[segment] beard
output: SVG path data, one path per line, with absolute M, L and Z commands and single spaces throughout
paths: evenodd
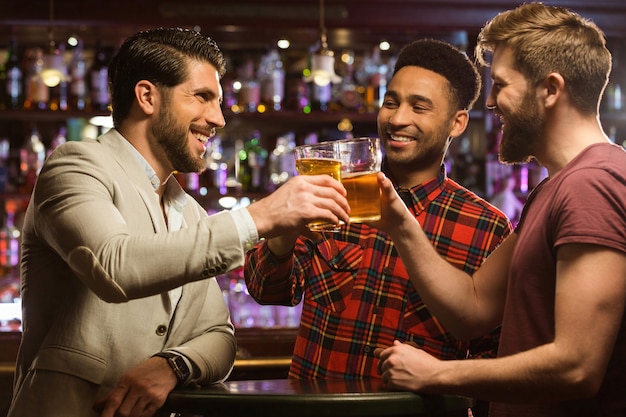
M 507 115 L 502 130 L 502 137 L 500 142 L 498 155 L 499 161 L 506 164 L 523 163 L 530 162 L 533 158 L 533 148 L 543 133 L 545 121 L 539 111 L 533 91 L 529 90 L 518 108 Z
M 168 106 L 166 104 L 160 108 L 158 117 L 152 127 L 152 133 L 163 151 L 164 155 L 170 162 L 176 171 L 183 173 L 197 172 L 200 173 L 206 169 L 206 164 L 205 160 L 192 152 L 189 146 L 189 128 L 176 123 L 175 119 L 168 110 Z

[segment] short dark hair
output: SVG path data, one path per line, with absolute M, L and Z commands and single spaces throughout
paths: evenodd
M 420 39 L 405 45 L 401 50 L 394 67 L 394 73 L 406 66 L 416 66 L 432 71 L 446 78 L 449 83 L 453 102 L 457 110 L 470 110 L 479 96 L 482 83 L 481 77 L 476 67 L 464 53 L 452 45 L 444 41 L 433 39 Z
M 127 117 L 134 99 L 134 87 L 139 80 L 147 80 L 159 87 L 171 88 L 183 82 L 188 78 L 188 64 L 191 59 L 211 63 L 216 69 L 220 77 L 224 75 L 226 68 L 225 60 L 217 44 L 212 39 L 192 30 L 177 28 L 158 28 L 140 32 L 126 39 L 109 64 L 108 72 L 114 123 L 116 127 Z

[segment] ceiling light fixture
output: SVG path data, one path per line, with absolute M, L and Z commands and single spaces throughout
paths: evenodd
M 313 82 L 320 86 L 325 86 L 331 83 L 335 84 L 340 82 L 341 78 L 335 73 L 334 66 L 335 59 L 333 51 L 328 49 L 327 36 L 326 29 L 324 23 L 324 0 L 320 0 L 320 48 L 311 55 L 311 64 L 310 75 L 303 78 L 307 82 Z

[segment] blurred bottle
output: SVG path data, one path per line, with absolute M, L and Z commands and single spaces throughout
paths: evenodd
M 367 97 L 367 106 L 369 111 L 378 111 L 382 105 L 382 101 L 386 92 L 387 78 L 387 74 L 388 70 L 387 66 L 383 61 L 379 49 L 375 48 L 373 55 L 373 64 L 371 69 L 372 71 L 369 75 L 369 80 L 366 97 Z
M 46 152 L 46 157 L 48 157 L 57 147 L 61 145 L 67 141 L 67 128 L 64 126 L 60 126 L 58 131 L 51 141 L 50 145 Z
M 370 54 L 366 54 L 363 59 L 361 64 L 355 74 L 358 83 L 365 87 L 365 92 L 364 101 L 365 109 L 369 112 L 376 112 L 380 107 L 386 91 L 389 68 L 382 58 L 380 49 L 376 46 Z
M 56 111 L 57 110 L 64 111 L 68 110 L 69 104 L 69 81 L 68 67 L 65 61 L 65 45 L 63 44 L 56 47 L 52 42 L 48 54 L 44 55 L 44 62 L 46 67 L 53 69 L 56 73 L 53 77 L 55 78 L 52 85 L 46 82 L 45 69 L 43 74 L 44 82 L 49 86 L 49 102 L 48 106 L 50 110 Z M 58 83 L 56 80 L 58 77 Z
M 285 71 L 278 51 L 273 49 L 261 58 L 261 62 L 259 66 L 258 76 L 261 86 L 261 102 L 269 109 L 276 111 L 282 110 L 285 90 Z
M 250 295 L 245 284 L 242 267 L 230 272 L 226 275 L 227 279 L 227 288 L 225 288 L 227 296 L 227 300 L 232 321 L 234 326 L 238 328 L 246 328 L 255 327 L 258 323 L 259 316 L 258 311 L 260 306 Z
M 89 87 L 91 99 L 91 106 L 93 111 L 109 111 L 110 97 L 108 89 L 108 65 L 112 50 L 101 43 L 98 43 L 96 47 L 96 51 L 93 64 L 89 70 Z
M 261 136 L 259 131 L 254 131 L 253 134 L 248 142 L 248 161 L 252 174 L 250 191 L 255 192 L 262 192 L 266 190 L 267 180 L 268 177 L 267 172 L 268 151 L 261 145 Z
M 247 58 L 241 66 L 237 70 L 241 85 L 238 97 L 240 110 L 246 112 L 256 112 L 261 100 L 260 89 L 260 85 L 258 81 L 255 77 L 254 62 L 252 58 Z
M 612 52 L 612 68 L 609 80 L 602 97 L 600 109 L 602 113 L 621 113 L 624 109 L 624 100 L 622 94 L 621 84 L 624 79 L 622 68 L 620 67 L 619 54 L 619 48 Z
M 203 187 L 207 189 L 216 189 L 222 195 L 227 194 L 227 186 L 228 166 L 224 156 L 221 136 L 217 135 L 211 138 L 207 146 L 206 156 L 207 168 L 205 172 L 201 174 L 200 183 L 200 187 Z
M 363 102 L 362 94 L 359 90 L 359 86 L 354 77 L 354 61 L 352 57 L 346 64 L 346 69 L 345 74 L 342 78 L 341 82 L 335 87 L 335 92 L 333 95 L 333 99 L 339 110 L 357 111 L 362 108 Z
M 6 138 L 0 138 L 0 194 L 11 192 L 9 178 L 9 167 L 10 145 L 10 141 Z
M 2 217 L 2 224 L 0 227 L 0 302 L 5 303 L 11 303 L 20 297 L 19 289 L 20 273 L 19 269 L 21 234 L 19 229 L 15 224 L 15 217 L 18 205 L 16 201 L 12 199 L 6 199 L 0 213 Z
M 43 166 L 46 156 L 45 146 L 42 142 L 38 128 L 33 126 L 20 151 L 20 182 L 21 188 L 20 192 L 23 194 L 30 194 L 32 191 L 36 181 L 37 177 Z
M 227 72 L 225 76 L 222 78 L 221 82 L 223 90 L 223 108 L 230 110 L 234 112 L 239 112 L 238 105 L 238 99 L 239 83 L 237 79 L 231 74 Z M 235 87 L 237 84 L 237 88 Z
M 611 73 L 610 82 L 610 86 L 612 93 L 610 100 L 609 107 L 611 112 L 621 113 L 624 109 L 624 102 L 621 87 L 621 82 L 623 78 L 619 64 L 619 56 L 617 50 L 613 55 L 613 65 Z
M 24 99 L 23 76 L 23 72 L 20 66 L 18 51 L 17 41 L 15 37 L 11 37 L 9 41 L 6 60 L 0 68 L 0 80 L 1 84 L 0 105 L 0 109 L 17 109 L 22 108 Z
M 78 39 L 78 44 L 73 48 L 72 58 L 69 65 L 69 69 L 70 85 L 69 90 L 70 104 L 70 108 L 74 110 L 83 111 L 87 110 L 88 104 L 87 73 L 87 65 L 84 56 L 84 47 L 82 39 Z
M 312 99 L 311 101 L 313 110 L 325 112 L 329 110 L 329 106 L 332 98 L 332 86 L 330 83 L 323 86 L 319 85 L 312 81 L 311 86 L 311 91 Z
M 238 181 L 241 185 L 241 190 L 245 192 L 258 192 L 265 191 L 266 165 L 268 154 L 267 150 L 261 146 L 260 131 L 254 131 L 248 140 L 245 141 L 242 148 L 237 152 L 237 177 Z
M 15 217 L 18 205 L 16 201 L 12 199 L 6 199 L 0 213 L 2 216 L 3 222 L 0 231 L 0 267 L 6 271 L 16 270 L 19 263 L 19 251 L 21 232 L 15 225 Z
M 276 145 L 269 157 L 269 179 L 268 190 L 273 191 L 288 180 L 290 178 L 296 174 L 295 157 L 294 153 L 295 141 L 295 135 L 293 132 L 289 132 L 277 138 Z
M 236 328 L 248 328 L 252 327 L 265 328 L 281 327 L 288 328 L 295 328 L 299 325 L 303 302 L 293 306 L 261 305 L 252 298 L 246 286 L 242 268 L 239 268 L 225 274 L 216 277 L 226 304 L 228 305 L 231 316 L 231 320 Z
M 49 87 L 45 84 L 41 75 L 44 66 L 43 55 L 43 50 L 40 48 L 31 48 L 26 51 L 26 59 L 28 63 L 28 70 L 26 76 L 26 94 L 24 102 L 24 108 L 31 110 L 43 110 L 47 109 L 49 100 Z
M 292 110 L 303 111 L 306 109 L 310 110 L 310 106 L 311 100 L 309 90 L 309 85 L 303 80 L 302 73 L 298 72 L 286 74 L 286 89 L 285 108 Z

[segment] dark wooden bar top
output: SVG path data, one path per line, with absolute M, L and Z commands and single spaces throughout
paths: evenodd
M 176 390 L 171 393 L 164 407 L 166 411 L 177 413 L 188 413 L 210 417 L 295 417 L 326 417 L 409 416 L 420 417 L 459 416 L 467 417 L 467 410 L 472 404 L 471 399 L 455 396 L 421 395 L 410 392 L 392 392 L 383 390 L 380 380 L 347 381 L 341 380 L 299 380 L 274 379 L 264 380 L 230 381 L 202 389 Z

